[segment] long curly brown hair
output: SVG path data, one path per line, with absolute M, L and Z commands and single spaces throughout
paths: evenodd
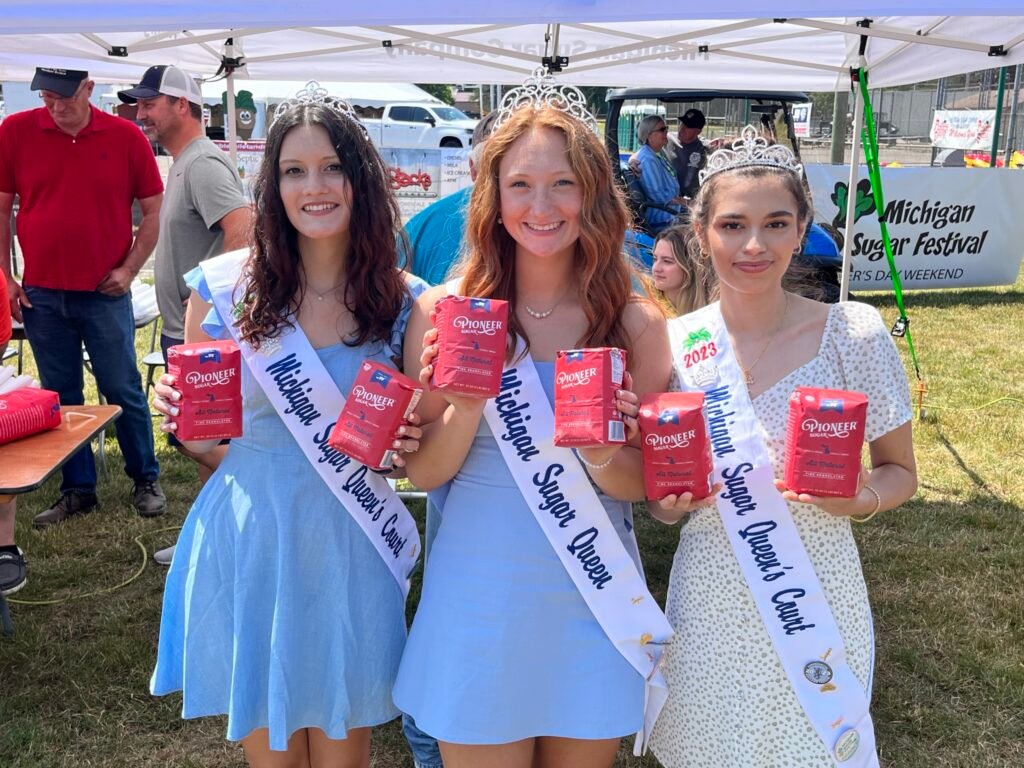
M 500 223 L 500 196 L 499 173 L 501 161 L 520 137 L 537 128 L 555 129 L 565 137 L 569 164 L 580 183 L 583 199 L 575 258 L 580 301 L 588 322 L 587 329 L 577 343 L 579 347 L 614 346 L 630 350 L 630 341 L 623 324 L 623 310 L 634 298 L 631 292 L 631 270 L 623 251 L 624 235 L 630 217 L 621 192 L 614 182 L 610 163 L 598 137 L 583 124 L 556 108 L 533 109 L 525 106 L 513 115 L 492 134 L 483 148 L 479 173 L 472 193 L 466 230 L 467 254 L 459 269 L 463 276 L 462 291 L 469 296 L 504 299 L 510 303 L 509 340 L 509 360 L 513 354 L 518 337 L 523 337 L 528 351 L 530 342 L 515 313 L 516 296 L 515 269 L 516 242 Z
M 369 341 L 387 341 L 409 293 L 403 273 L 398 269 L 397 240 L 401 236 L 399 208 L 390 190 L 390 173 L 360 124 L 319 103 L 293 107 L 273 122 L 268 133 L 264 160 L 253 190 L 256 212 L 253 251 L 241 281 L 243 302 L 238 324 L 241 337 L 257 349 L 262 339 L 277 337 L 285 327 L 292 327 L 304 293 L 297 232 L 287 216 L 280 195 L 279 159 L 284 138 L 294 127 L 319 125 L 326 130 L 351 188 L 352 206 L 344 304 L 356 320 L 356 330 L 342 342 L 357 347 Z

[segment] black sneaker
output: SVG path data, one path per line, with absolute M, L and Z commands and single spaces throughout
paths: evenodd
M 133 494 L 133 504 L 141 517 L 155 517 L 163 514 L 166 509 L 166 498 L 160 487 L 159 482 L 155 480 L 143 480 L 135 483 Z
M 16 554 L 6 550 L 0 552 L 0 594 L 5 596 L 16 593 L 27 584 L 27 561 L 22 550 L 18 547 Z
M 36 516 L 33 520 L 33 528 L 41 529 L 62 522 L 72 516 L 89 512 L 98 507 L 98 500 L 95 493 L 83 493 L 76 491 L 70 491 L 63 494 L 52 507 Z

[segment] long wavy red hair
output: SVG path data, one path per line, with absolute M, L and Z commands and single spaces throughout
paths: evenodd
M 516 297 L 515 268 L 516 242 L 499 222 L 501 207 L 499 177 L 501 162 L 515 142 L 530 131 L 543 128 L 559 131 L 566 139 L 568 161 L 581 186 L 583 199 L 580 217 L 580 234 L 575 252 L 580 301 L 587 319 L 587 329 L 577 343 L 578 347 L 613 346 L 629 350 L 631 345 L 623 324 L 623 313 L 627 304 L 634 299 L 631 289 L 631 270 L 623 250 L 624 236 L 630 217 L 623 196 L 615 183 L 610 162 L 598 137 L 583 124 L 556 108 L 548 107 L 538 110 L 526 106 L 515 113 L 491 135 L 484 146 L 470 204 L 466 233 L 467 253 L 461 265 L 462 291 L 468 296 L 503 299 L 510 302 L 510 360 L 518 338 L 523 337 L 528 351 L 530 341 L 515 314 Z

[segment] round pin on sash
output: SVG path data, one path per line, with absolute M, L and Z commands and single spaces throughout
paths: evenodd
M 842 734 L 836 742 L 834 749 L 835 758 L 840 762 L 845 762 L 854 756 L 859 746 L 860 740 L 859 733 L 854 729 L 849 729 Z
M 812 661 L 805 665 L 804 670 L 805 678 L 810 682 L 817 685 L 824 685 L 830 682 L 833 676 L 833 672 L 830 666 L 823 661 Z

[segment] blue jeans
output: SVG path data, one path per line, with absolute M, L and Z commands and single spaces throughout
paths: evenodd
M 117 437 L 125 460 L 125 473 L 136 482 L 158 479 L 159 469 L 154 450 L 153 427 L 138 368 L 134 343 L 135 330 L 130 293 L 115 298 L 97 292 L 67 291 L 25 286 L 25 291 L 33 307 L 23 309 L 25 331 L 38 367 L 42 387 L 58 392 L 62 405 L 84 404 L 83 343 L 89 354 L 99 391 L 108 402 L 123 409 L 115 424 Z M 62 492 L 95 493 L 96 471 L 92 450 L 86 445 L 63 466 Z
M 412 751 L 416 768 L 444 768 L 437 741 L 419 729 L 410 715 L 403 713 L 402 722 L 403 733 Z

